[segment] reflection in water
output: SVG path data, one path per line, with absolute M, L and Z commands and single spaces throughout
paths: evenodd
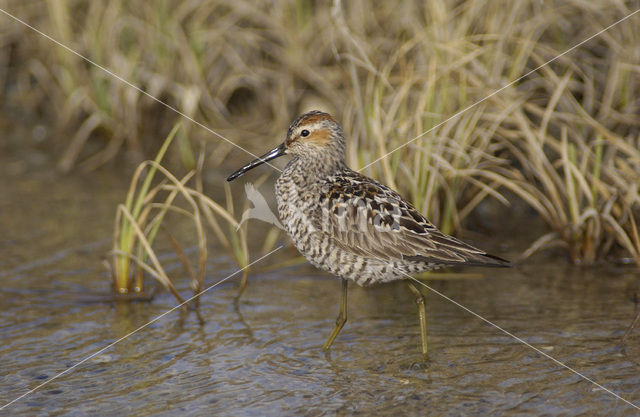
M 246 331 L 247 339 L 248 342 L 251 343 L 255 342 L 255 340 L 251 328 L 245 320 L 242 314 L 240 307 L 240 300 L 235 296 L 232 303 L 234 312 L 237 313 L 238 321 Z

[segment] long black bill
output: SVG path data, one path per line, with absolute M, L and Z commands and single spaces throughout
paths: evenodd
M 282 144 L 266 153 L 258 158 L 247 164 L 230 175 L 227 179 L 229 182 L 239 177 L 248 171 L 266 162 L 281 156 L 285 154 L 286 149 L 284 142 Z

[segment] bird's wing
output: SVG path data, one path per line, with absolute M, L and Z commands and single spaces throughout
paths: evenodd
M 440 265 L 457 265 L 462 264 L 503 266 L 509 263 L 478 249 L 440 231 L 396 192 L 377 182 L 353 171 L 347 171 L 328 179 L 321 187 L 320 195 L 321 207 L 321 216 L 314 226 L 323 233 L 328 234 L 335 244 L 345 250 L 361 256 L 390 260 L 403 259 L 409 261 L 425 262 Z

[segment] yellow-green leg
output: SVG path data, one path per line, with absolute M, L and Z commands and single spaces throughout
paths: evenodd
M 412 293 L 416 296 L 416 305 L 417 303 L 419 317 L 421 334 L 422 350 L 422 354 L 425 361 L 426 361 L 428 357 L 427 350 L 427 336 L 426 313 L 426 305 L 424 296 L 415 285 L 411 282 L 407 280 L 407 284 Z
M 336 320 L 335 326 L 332 331 L 323 347 L 325 351 L 329 350 L 335 339 L 343 327 L 347 320 L 347 298 L 348 282 L 346 279 L 342 279 L 342 292 L 340 310 L 339 314 Z

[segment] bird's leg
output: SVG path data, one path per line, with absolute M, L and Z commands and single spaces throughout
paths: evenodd
M 340 310 L 339 314 L 336 320 L 335 326 L 328 338 L 323 348 L 326 352 L 329 349 L 337 336 L 346 322 L 347 320 L 347 298 L 348 282 L 346 279 L 342 279 L 342 290 Z
M 421 333 L 422 351 L 423 359 L 426 361 L 428 357 L 427 350 L 427 334 L 426 311 L 426 305 L 424 296 L 418 288 L 411 282 L 407 280 L 407 284 L 412 293 L 416 296 L 416 304 L 417 304 L 420 323 Z

